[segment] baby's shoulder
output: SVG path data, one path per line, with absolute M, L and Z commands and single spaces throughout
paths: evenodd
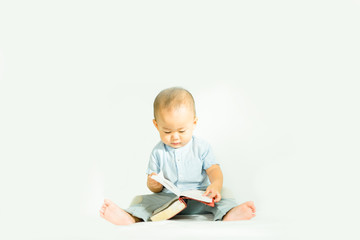
M 163 142 L 161 141 L 159 141 L 154 147 L 152 150 L 152 154 L 157 154 L 165 151 L 165 146 Z
M 205 140 L 201 138 L 194 136 L 193 137 L 193 143 L 195 146 L 197 148 L 201 150 L 206 150 L 210 148 L 211 146 L 208 141 Z

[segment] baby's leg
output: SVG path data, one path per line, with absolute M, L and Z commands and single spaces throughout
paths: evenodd
M 100 216 L 110 222 L 116 225 L 126 225 L 133 224 L 133 223 L 141 221 L 141 220 L 131 215 L 122 209 L 114 203 L 111 201 L 107 199 L 105 199 L 103 204 L 100 210 Z
M 248 201 L 248 202 L 243 203 L 233 208 L 223 217 L 223 221 L 232 221 L 245 220 L 249 220 L 254 217 L 255 217 L 255 213 L 256 211 L 254 203 L 252 201 Z
M 175 198 L 177 198 L 175 194 L 171 193 L 167 193 L 161 192 L 159 193 L 155 193 L 143 195 L 136 196 L 133 200 L 129 208 L 125 209 L 127 213 L 131 214 L 131 215 L 143 220 L 144 221 L 150 221 L 153 212 L 160 207 L 166 203 L 167 203 Z

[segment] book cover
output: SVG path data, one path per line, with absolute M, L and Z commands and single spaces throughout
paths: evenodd
M 185 200 L 186 199 L 196 200 L 212 207 L 215 205 L 214 200 L 210 198 L 202 195 L 206 192 L 196 189 L 192 190 L 180 191 L 173 183 L 166 179 L 164 177 L 162 173 L 158 173 L 160 174 L 151 176 L 151 178 L 159 182 L 166 188 L 178 196 L 176 197 L 154 211 L 152 216 L 150 219 L 153 221 L 157 221 L 166 220 L 171 218 L 179 213 L 187 207 Z

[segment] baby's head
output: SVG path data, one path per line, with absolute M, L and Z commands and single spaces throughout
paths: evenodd
M 174 87 L 163 90 L 159 93 L 155 99 L 154 104 L 154 116 L 153 123 L 159 132 L 162 142 L 171 147 L 178 148 L 185 146 L 192 138 L 192 134 L 197 122 L 194 100 L 190 92 L 182 88 Z

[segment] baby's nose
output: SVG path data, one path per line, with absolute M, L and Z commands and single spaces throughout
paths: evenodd
M 176 132 L 175 131 L 172 135 L 172 139 L 175 140 L 179 138 L 179 134 Z

